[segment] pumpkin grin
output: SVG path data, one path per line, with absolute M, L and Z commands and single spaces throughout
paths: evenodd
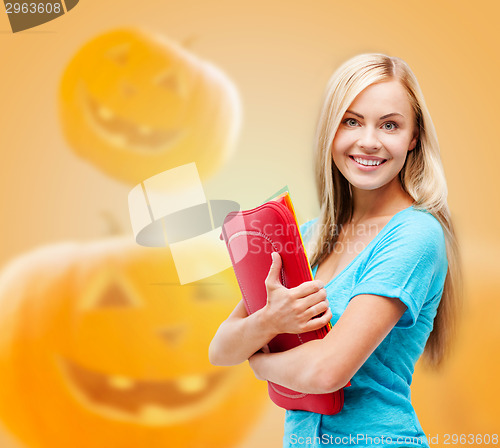
M 230 375 L 228 370 L 217 371 L 209 374 L 186 375 L 170 380 L 137 380 L 128 377 L 108 375 L 85 368 L 73 361 L 61 358 L 59 363 L 65 377 L 78 397 L 101 412 L 115 414 L 115 416 L 122 419 L 138 421 L 142 424 L 155 425 L 161 425 L 172 424 L 191 419 L 210 410 L 217 401 L 224 398 L 232 384 L 231 378 L 234 374 Z
M 156 174 L 195 161 L 202 180 L 215 174 L 233 151 L 235 141 L 241 126 L 241 104 L 237 88 L 231 80 L 215 65 L 198 57 L 177 43 L 165 37 L 136 29 L 121 28 L 98 35 L 83 45 L 73 56 L 63 72 L 59 93 L 60 117 L 64 135 L 74 153 L 91 163 L 103 172 L 117 179 L 135 185 Z
M 83 108 L 86 112 L 87 119 L 95 130 L 115 146 L 123 148 L 125 150 L 134 150 L 142 152 L 147 151 L 155 151 L 164 150 L 171 146 L 175 146 L 179 140 L 186 133 L 179 130 L 172 130 L 162 131 L 153 129 L 151 126 L 142 125 L 138 125 L 133 122 L 120 117 L 110 109 L 102 105 L 96 100 L 82 87 L 82 102 L 86 105 Z
M 215 367 L 210 364 L 207 355 L 211 338 L 222 320 L 228 316 L 238 300 L 239 288 L 233 269 L 226 269 L 203 281 L 193 282 L 190 287 L 179 285 L 172 255 L 168 247 L 155 250 L 138 246 L 130 235 L 96 241 L 61 243 L 44 247 L 23 255 L 0 271 L 0 426 L 10 431 L 23 447 L 51 448 L 129 448 L 204 447 L 231 448 L 240 444 L 261 412 L 267 397 L 265 382 L 257 381 L 248 366 Z

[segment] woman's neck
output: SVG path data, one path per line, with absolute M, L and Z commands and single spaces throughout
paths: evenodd
M 352 190 L 354 205 L 353 215 L 351 221 L 353 223 L 359 223 L 372 218 L 387 216 L 391 216 L 408 207 L 414 202 L 410 195 L 404 191 L 397 176 L 393 181 L 384 186 L 374 190 L 364 190 L 351 186 Z

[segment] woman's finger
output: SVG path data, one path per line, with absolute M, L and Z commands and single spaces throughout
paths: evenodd
M 308 308 L 304 313 L 304 317 L 308 320 L 312 319 L 329 309 L 329 306 L 327 301 L 322 301 Z
M 298 299 L 303 298 L 312 294 L 324 288 L 324 283 L 319 280 L 313 280 L 311 281 L 303 282 L 302 284 L 296 287 L 289 289 L 290 294 L 294 299 Z
M 328 323 L 331 319 L 333 317 L 330 309 L 328 308 L 322 316 L 315 318 L 310 319 L 304 327 L 304 332 L 317 330 L 323 327 L 328 324 Z
M 265 281 L 266 288 L 270 289 L 268 288 L 275 286 L 280 286 L 282 285 L 280 277 L 280 274 L 282 263 L 281 257 L 278 252 L 272 252 L 271 255 L 272 259 L 272 263 Z
M 296 304 L 298 312 L 305 312 L 306 310 L 319 303 L 324 302 L 328 303 L 326 290 L 323 288 L 305 297 L 300 298 L 296 299 Z

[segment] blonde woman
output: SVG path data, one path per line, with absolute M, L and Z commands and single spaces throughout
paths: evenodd
M 403 60 L 380 54 L 362 54 L 344 63 L 329 81 L 317 131 L 315 161 L 316 182 L 321 208 L 319 217 L 301 226 L 315 280 L 288 290 L 279 283 L 280 257 L 275 253 L 266 283 L 268 303 L 261 311 L 248 316 L 241 302 L 221 326 L 211 344 L 209 356 L 214 364 L 236 364 L 248 359 L 257 377 L 306 393 L 325 393 L 337 390 L 351 380 L 352 386 L 345 389 L 345 403 L 341 413 L 329 416 L 303 411 L 286 411 L 284 446 L 372 446 L 427 447 L 428 442 L 410 401 L 410 386 L 415 364 L 421 355 L 432 365 L 437 366 L 445 355 L 453 330 L 458 298 L 460 269 L 457 244 L 446 200 L 447 190 L 436 133 L 415 76 Z M 310 342 L 283 353 L 265 353 L 260 349 L 278 333 L 296 333 L 321 327 L 329 319 L 334 327 L 324 339 Z M 323 311 L 322 318 L 312 318 Z

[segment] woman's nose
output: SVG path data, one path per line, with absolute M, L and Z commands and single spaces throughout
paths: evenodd
M 358 145 L 363 149 L 368 151 L 372 151 L 380 149 L 382 145 L 377 136 L 376 129 L 367 126 L 361 130 L 361 134 L 358 141 Z

